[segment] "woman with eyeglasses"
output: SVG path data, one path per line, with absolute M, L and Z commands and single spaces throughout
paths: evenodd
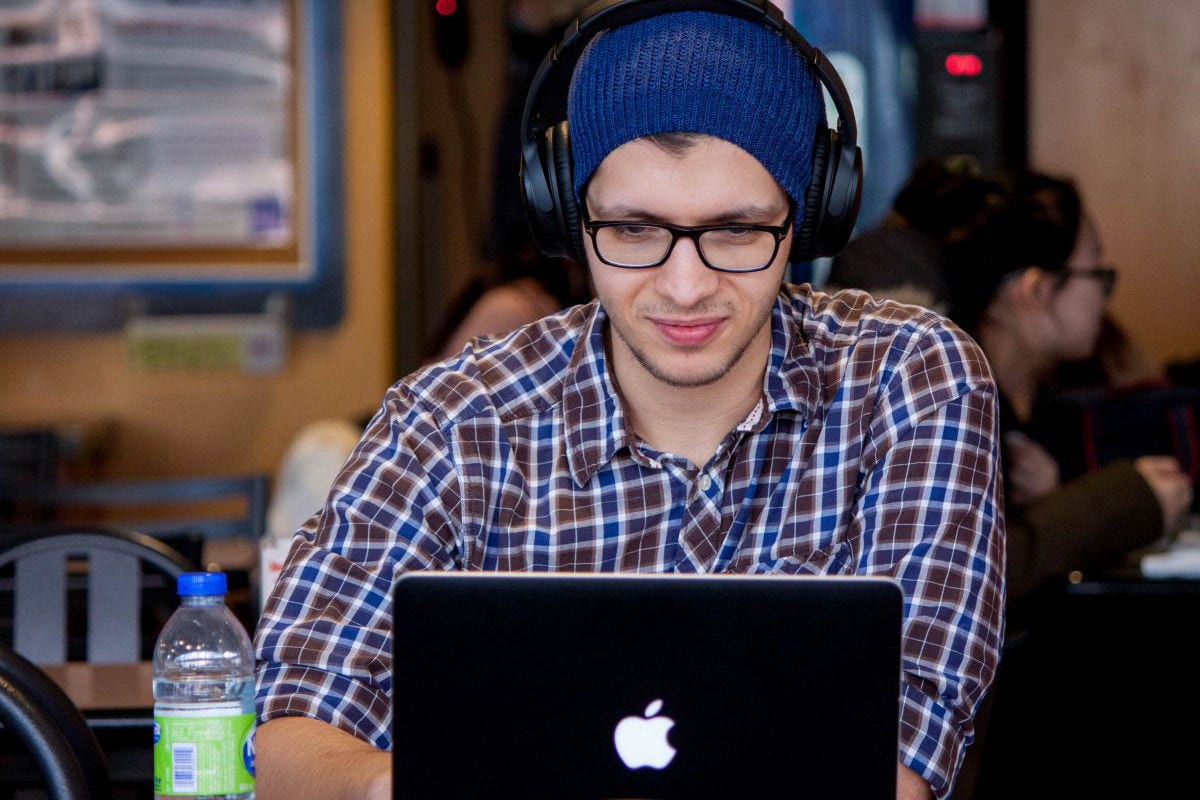
M 1041 174 L 1024 174 L 1005 184 L 995 183 L 974 218 L 944 250 L 951 316 L 975 337 L 987 355 L 999 388 L 1008 528 L 1008 594 L 1016 600 L 1050 577 L 1097 564 L 1149 543 L 1179 524 L 1191 501 L 1191 482 L 1173 458 L 1152 456 L 1117 463 L 1063 483 L 1057 461 L 1032 437 L 1041 398 L 1059 366 L 1093 356 L 1102 330 L 1107 301 L 1115 285 L 1117 272 L 1103 263 L 1098 233 L 1072 182 Z
M 829 284 L 862 288 L 877 296 L 918 303 L 942 310 L 977 339 L 988 357 L 999 387 L 1004 453 L 1009 562 L 1007 572 L 1008 598 L 1015 602 L 1049 578 L 1109 560 L 1148 543 L 1179 523 L 1191 494 L 1187 479 L 1173 459 L 1154 457 L 1120 463 L 1064 483 L 1057 460 L 1035 439 L 1041 400 L 1062 384 L 1068 368 L 1075 386 L 1084 380 L 1111 388 L 1127 388 L 1160 376 L 1155 364 L 1148 363 L 1106 312 L 1107 300 L 1115 287 L 1117 271 L 1103 263 L 1098 233 L 1072 182 L 1036 172 L 984 176 L 969 158 L 922 160 L 898 193 L 885 223 L 853 240 L 834 261 Z
M 1061 366 L 1094 356 L 1104 326 L 1106 306 L 1118 273 L 1104 264 L 1097 230 L 1072 182 L 1040 174 L 1026 174 L 1000 181 L 974 177 L 962 178 L 980 183 L 979 189 L 958 194 L 977 199 L 974 207 L 955 207 L 956 218 L 969 221 L 954 230 L 942 252 L 949 315 L 977 339 L 988 359 L 998 386 L 1005 497 L 1008 619 L 1007 642 L 1017 637 L 1024 622 L 1025 598 L 1050 578 L 1099 566 L 1152 542 L 1179 525 L 1191 501 L 1191 481 L 1172 457 L 1149 456 L 1118 462 L 1064 482 L 1057 460 L 1035 439 L 1040 406 Z M 968 752 L 954 797 L 968 799 L 988 796 L 985 783 L 975 788 L 992 711 L 990 697 L 979 715 L 978 739 Z

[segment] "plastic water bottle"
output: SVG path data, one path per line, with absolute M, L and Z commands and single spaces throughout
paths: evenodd
M 184 573 L 177 578 L 181 605 L 167 622 L 156 643 L 153 663 L 154 725 L 154 790 L 156 800 L 179 797 L 202 798 L 209 800 L 245 800 L 255 798 L 254 761 L 254 658 L 248 633 L 225 605 L 226 575 L 215 573 Z

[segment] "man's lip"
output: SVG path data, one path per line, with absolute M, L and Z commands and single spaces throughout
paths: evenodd
M 687 345 L 694 345 L 702 343 L 713 337 L 723 323 L 723 318 L 692 318 L 686 319 L 654 318 L 650 320 L 662 334 L 666 338 L 673 343 Z

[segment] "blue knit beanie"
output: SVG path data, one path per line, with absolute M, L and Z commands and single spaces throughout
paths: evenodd
M 588 44 L 575 70 L 569 90 L 567 114 L 575 194 L 582 204 L 583 189 L 603 159 L 620 145 L 641 137 L 666 132 L 690 132 L 712 135 L 737 145 L 758 159 L 801 210 L 811 176 L 812 152 L 817 126 L 825 124 L 825 109 L 819 81 L 801 54 L 783 36 L 757 23 L 724 14 L 690 11 L 655 16 L 601 33 Z

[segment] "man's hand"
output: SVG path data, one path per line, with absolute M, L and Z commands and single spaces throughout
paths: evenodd
M 323 722 L 305 717 L 283 717 L 270 720 L 259 727 L 256 733 L 256 798 L 263 800 L 392 800 L 391 754 L 377 749 L 347 733 Z
M 1191 480 L 1181 469 L 1176 459 L 1168 456 L 1144 456 L 1135 460 L 1134 465 L 1136 470 L 1150 487 L 1163 513 L 1164 533 L 1170 535 L 1178 531 L 1193 500 L 1193 490 Z

